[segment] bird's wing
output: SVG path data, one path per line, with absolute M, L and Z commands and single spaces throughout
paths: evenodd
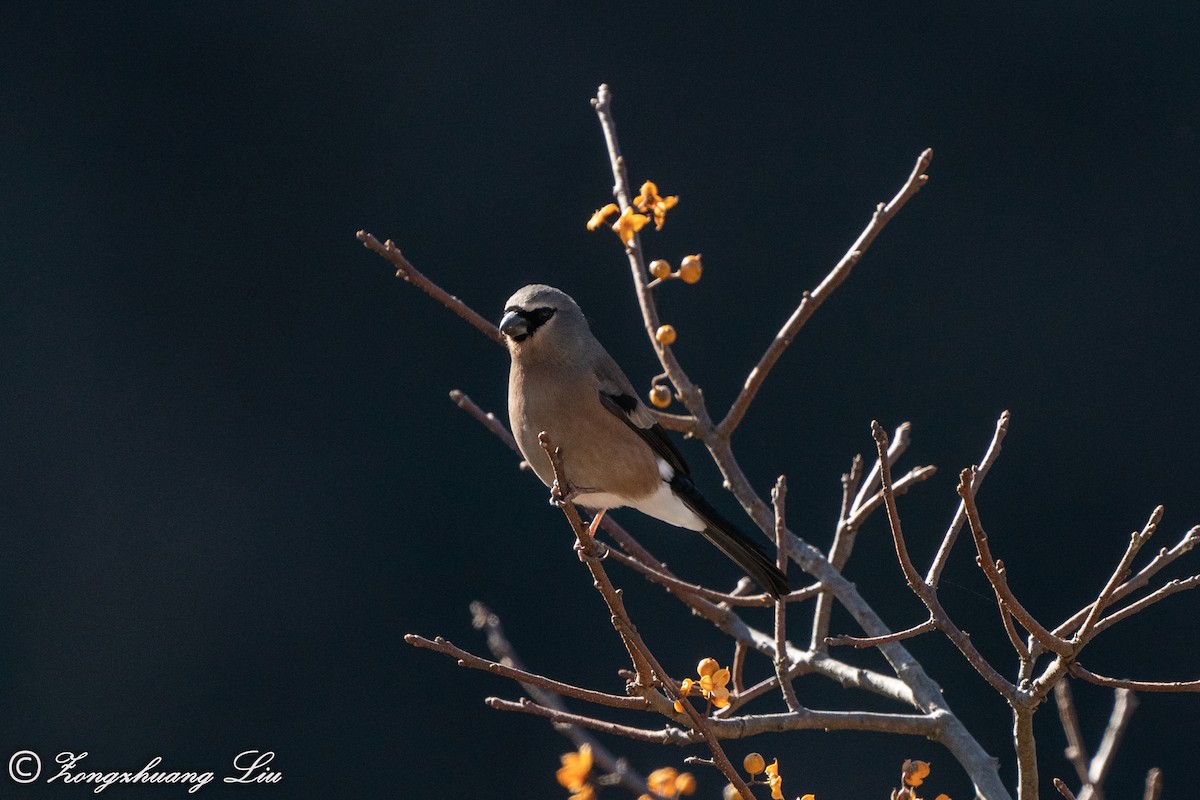
M 682 456 L 661 425 L 655 421 L 652 413 L 632 394 L 607 391 L 602 387 L 598 395 L 602 405 L 626 424 L 648 444 L 655 454 L 669 465 L 676 475 L 690 477 L 690 471 Z

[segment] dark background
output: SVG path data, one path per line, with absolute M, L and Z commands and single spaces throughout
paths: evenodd
M 1197 463 L 1200 66 L 1191 4 L 1115 9 L 1116 4 L 961 8 L 954 4 L 797 4 L 787 11 L 667 4 L 485 7 L 481 4 L 212 2 L 0 4 L 0 453 L 0 753 L 89 751 L 84 768 L 134 771 L 159 754 L 164 768 L 218 771 L 243 749 L 273 749 L 284 782 L 273 787 L 204 787 L 202 797 L 566 797 L 552 776 L 568 743 L 541 720 L 487 710 L 485 695 L 516 696 L 515 686 L 402 643 L 403 633 L 442 634 L 478 652 L 466 604 L 489 602 L 529 665 L 545 673 L 619 692 L 622 653 L 559 514 L 503 445 L 445 399 L 457 387 L 503 416 L 508 357 L 491 342 L 400 281 L 353 237 L 360 227 L 396 240 L 416 265 L 493 320 L 519 285 L 544 280 L 572 292 L 636 385 L 646 387 L 657 366 L 641 333 L 624 256 L 614 236 L 583 230 L 590 211 L 607 201 L 612 179 L 589 97 L 608 81 L 632 178 L 683 196 L 664 232 L 644 239 L 652 257 L 704 253 L 704 280 L 660 289 L 660 310 L 681 331 L 676 351 L 719 413 L 804 290 L 819 282 L 928 145 L 935 151 L 930 184 L 904 210 L 780 362 L 736 438 L 744 468 L 762 493 L 786 472 L 793 529 L 827 547 L 849 458 L 872 447 L 868 423 L 913 421 L 915 442 L 902 467 L 934 462 L 942 472 L 900 502 L 914 556 L 925 566 L 954 510 L 956 471 L 980 458 L 1001 409 L 1012 409 L 1012 432 L 979 500 L 995 548 L 1028 605 L 1052 623 L 1095 596 L 1128 538 L 1159 502 L 1168 508 L 1156 550 L 1200 520 Z M 930 796 L 970 797 L 969 783 L 947 753 L 925 740 L 809 732 L 729 745 L 780 757 L 788 796 L 885 798 L 905 756 L 933 761 Z M 1182 595 L 1097 640 L 1082 662 L 1098 672 L 1150 679 L 1196 679 L 1198 596 Z M 1147 695 L 1113 767 L 1109 797 L 1137 797 L 1147 768 L 1164 767 L 1168 798 L 1193 794 L 1196 697 Z M 1012 782 L 1007 711 L 946 643 L 930 636 L 911 645 Z M 631 574 L 613 570 L 644 633 L 679 677 L 707 654 L 728 661 L 726 643 Z M 897 629 L 920 621 L 879 518 L 866 528 L 848 572 Z M 944 601 L 1007 675 L 1014 671 L 989 592 L 963 545 L 945 576 Z M 728 586 L 737 573 L 711 549 L 634 514 L 617 515 L 682 574 Z M 1052 707 L 1037 716 L 1044 781 L 1070 774 Z M 1093 748 L 1108 712 L 1109 692 L 1075 687 Z M 694 752 L 637 746 L 610 741 L 644 773 Z M 813 678 L 799 692 L 813 708 L 852 707 L 862 701 Z M 17 786 L 1 775 L 3 797 L 85 797 L 89 786 Z M 735 512 L 699 445 L 684 444 L 712 498 Z M 111 787 L 112 797 L 184 797 L 183 787 Z M 719 797 L 718 776 L 698 767 L 702 797 Z

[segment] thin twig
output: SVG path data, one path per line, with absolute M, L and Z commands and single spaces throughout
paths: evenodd
M 740 639 L 735 642 L 734 652 L 730 668 L 733 687 L 733 693 L 735 696 L 740 695 L 744 688 L 744 667 L 747 654 L 749 650 L 748 646 Z
M 1002 624 L 1010 643 L 1017 655 L 1021 665 L 1020 670 L 1023 676 L 1032 668 L 1032 659 L 1027 646 L 1021 639 L 1013 623 L 1013 616 L 1006 606 L 1002 597 L 997 591 L 995 595 Z M 997 561 L 997 572 L 1005 578 L 1005 569 L 1002 561 Z
M 1190 552 L 1200 541 L 1200 526 L 1195 526 L 1185 533 L 1179 541 L 1169 549 L 1164 548 L 1143 568 L 1134 576 L 1123 583 L 1111 594 L 1111 601 L 1115 602 L 1146 586 L 1153 576 L 1182 556 Z M 1090 603 L 1054 629 L 1054 634 L 1061 637 L 1071 635 L 1087 616 L 1091 609 Z
M 926 606 L 938 627 L 952 642 L 982 677 L 1005 699 L 1012 704 L 1016 696 L 1016 687 L 1004 678 L 982 655 L 962 630 L 955 625 L 940 603 L 935 589 L 924 582 L 915 568 L 908 554 L 892 486 L 890 467 L 886 455 L 888 448 L 888 438 L 886 432 L 877 421 L 872 421 L 872 433 L 876 444 L 880 467 L 880 475 L 884 499 L 895 551 L 907 584 Z
M 1163 506 L 1159 505 L 1152 513 L 1146 524 L 1140 532 L 1135 532 L 1131 535 L 1129 544 L 1113 572 L 1095 601 L 1091 605 L 1083 623 L 1073 636 L 1077 653 L 1090 639 L 1093 629 L 1103 612 L 1113 602 L 1113 594 L 1119 585 L 1130 577 L 1132 562 L 1138 552 L 1151 537 L 1155 531 L 1163 513 Z
M 932 586 L 936 586 L 944 569 L 961 528 L 966 519 L 966 507 L 964 502 L 960 500 L 957 510 L 926 576 L 925 582 Z M 1007 432 L 1011 416 L 1009 411 L 1004 410 L 999 417 L 994 434 L 979 465 L 973 469 L 970 484 L 971 495 L 977 494 L 983 480 L 1000 453 L 1003 440 Z
M 1152 593 L 1110 615 L 1105 617 L 1095 624 L 1093 631 L 1093 636 L 1126 619 L 1173 594 L 1195 588 L 1200 584 L 1200 575 L 1194 575 L 1188 578 L 1171 580 Z
M 658 342 L 656 334 L 660 321 L 652 291 L 648 288 L 647 273 L 640 235 L 635 233 L 626 248 L 636 296 L 638 300 L 647 337 L 671 383 L 675 386 L 678 395 L 695 419 L 694 432 L 711 427 L 711 422 L 704 407 L 702 392 L 690 379 L 678 361 L 672 349 Z M 602 84 L 591 102 L 599 120 L 606 143 L 614 181 L 613 194 L 622 212 L 630 206 L 631 194 L 626 165 L 620 149 L 612 107 L 612 94 L 607 84 Z
M 381 244 L 371 233 L 361 230 L 355 235 L 366 247 L 390 261 L 396 269 L 396 275 L 412 284 L 455 313 L 498 344 L 504 347 L 504 338 L 495 325 L 473 310 L 457 297 L 447 292 L 416 269 L 402 254 L 390 239 Z
M 825 644 L 832 646 L 850 646 L 860 649 L 888 644 L 912 638 L 939 629 L 936 620 L 932 617 L 921 623 L 904 630 L 876 637 L 856 637 L 844 634 L 825 638 Z
M 524 698 L 515 701 L 494 697 L 487 697 L 484 702 L 490 707 L 497 710 L 522 712 L 544 717 L 557 724 L 577 726 L 631 739 L 658 744 L 694 744 L 699 737 L 696 733 L 671 726 L 658 730 L 643 729 L 611 722 L 547 707 Z
M 1162 771 L 1158 768 L 1153 768 L 1147 772 L 1143 800 L 1159 800 L 1162 787 Z
M 577 750 L 586 744 L 591 748 L 595 763 L 609 775 L 613 776 L 631 792 L 638 793 L 646 786 L 646 778 L 630 766 L 628 761 L 615 755 L 595 736 L 589 731 L 569 724 L 555 724 L 556 729 L 572 742 Z M 499 662 L 508 666 L 527 671 L 514 647 L 505 634 L 498 615 L 481 602 L 473 601 L 470 605 L 473 627 L 484 632 L 488 648 Z M 525 690 L 534 701 L 544 706 L 566 712 L 566 708 L 560 696 L 536 686 L 522 684 Z
M 741 391 L 725 417 L 717 427 L 718 434 L 727 440 L 740 423 L 770 371 L 802 327 L 813 314 L 849 275 L 853 268 L 881 231 L 908 201 L 929 180 L 925 172 L 932 160 L 932 149 L 927 149 L 920 154 L 910 175 L 895 196 L 886 205 L 880 202 L 866 227 L 839 262 L 814 290 L 804 293 L 800 303 L 778 333 L 749 374 Z
M 485 411 L 475 403 L 463 392 L 456 389 L 449 393 L 450 399 L 461 409 L 465 411 L 486 427 L 506 444 L 515 452 L 520 453 L 515 439 L 505 424 L 498 419 L 494 413 Z
M 412 646 L 430 650 L 455 658 L 461 666 L 489 672 L 560 695 L 616 708 L 645 710 L 650 706 L 644 698 L 610 694 L 596 691 L 551 679 L 541 675 L 490 660 L 461 649 L 439 636 L 432 640 L 415 634 L 406 634 L 403 639 Z
M 669 686 L 671 680 L 664 674 L 655 676 L 642 644 L 632 624 L 621 625 L 627 618 L 621 595 L 611 582 L 601 564 L 601 554 L 597 552 L 596 543 L 588 533 L 574 504 L 565 499 L 571 496 L 572 490 L 566 478 L 560 449 L 553 446 L 546 432 L 541 432 L 538 437 L 540 445 L 550 460 L 555 477 L 552 499 L 559 505 L 577 538 L 579 554 L 592 574 L 595 585 L 612 612 L 611 622 L 621 636 L 636 672 L 636 683 L 645 693 L 654 685 L 655 677 Z
M 625 608 L 620 592 L 615 589 L 604 568 L 594 540 L 585 527 L 573 503 L 569 500 L 572 490 L 566 480 L 560 448 L 554 447 L 547 433 L 541 432 L 538 437 L 540 445 L 550 460 L 560 494 L 558 501 L 579 543 L 580 553 L 592 574 L 596 588 L 601 594 L 612 613 L 612 622 L 629 650 L 637 675 L 637 682 L 648 702 L 652 699 L 650 689 L 654 680 L 673 698 L 680 704 L 692 727 L 709 749 L 718 768 L 726 778 L 742 795 L 744 800 L 754 800 L 753 795 L 719 743 L 710 720 L 695 710 L 687 697 L 680 694 L 678 685 L 661 666 L 635 627 Z
M 793 686 L 787 675 L 790 666 L 788 656 L 786 625 L 787 603 L 781 598 L 774 603 L 774 628 L 776 656 L 774 662 L 774 666 L 787 707 L 792 713 L 802 709 Z M 786 506 L 787 484 L 785 476 L 779 475 L 772 493 L 772 499 L 775 511 L 776 565 L 784 576 L 789 562 L 786 545 Z
M 869 515 L 883 503 L 882 490 L 878 491 L 867 502 L 866 495 L 879 481 L 879 460 L 875 461 L 866 479 L 862 480 L 862 459 L 857 455 L 851 465 L 851 473 L 843 476 L 843 488 L 842 511 L 828 555 L 829 562 L 838 570 L 842 570 L 850 557 L 860 527 Z M 833 596 L 824 592 L 818 599 L 813 614 L 810 648 L 819 650 L 825 648 L 833 604 Z M 895 464 L 911 443 L 911 424 L 906 422 L 897 427 L 888 451 L 889 464 Z M 932 467 L 912 471 L 893 486 L 893 493 L 900 494 L 907 490 L 908 485 L 931 476 L 936 470 Z M 851 485 L 857 490 L 850 501 Z
M 1065 800 L 1077 800 L 1076 796 L 1071 791 L 1062 780 L 1057 777 L 1053 778 L 1053 784 Z
M 774 600 L 764 593 L 749 595 L 735 595 L 722 592 L 684 581 L 664 572 L 660 571 L 636 558 L 613 548 L 609 548 L 604 552 L 606 556 L 642 574 L 650 580 L 661 585 L 670 590 L 691 594 L 715 602 L 726 603 L 737 606 L 769 606 L 774 604 Z
M 1067 741 L 1064 754 L 1074 768 L 1081 785 L 1088 783 L 1088 759 L 1086 747 L 1084 743 L 1072 694 L 1068 680 L 1064 678 L 1055 684 L 1054 691 L 1059 719 Z
M 1073 676 L 1095 684 L 1112 688 L 1121 688 L 1144 692 L 1200 692 L 1200 680 L 1167 682 L 1118 679 L 1104 676 L 1091 672 L 1077 662 L 1070 665 L 1069 671 Z
M 1005 576 L 999 572 L 996 561 L 992 556 L 986 534 L 983 529 L 974 496 L 970 488 L 971 470 L 965 469 L 960 474 L 958 493 L 964 502 L 969 524 L 978 552 L 977 561 L 1003 603 L 1019 623 L 1045 647 L 1058 655 L 1071 656 L 1072 649 L 1069 643 L 1045 629 L 1019 601 L 1009 587 Z
M 1103 800 L 1102 788 L 1112 764 L 1117 749 L 1131 717 L 1138 705 L 1138 701 L 1134 693 L 1126 689 L 1116 689 L 1113 708 L 1100 744 L 1097 748 L 1089 766 L 1086 785 L 1079 792 L 1079 800 Z

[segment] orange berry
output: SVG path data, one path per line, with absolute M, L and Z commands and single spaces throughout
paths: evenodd
M 761 773 L 765 768 L 765 760 L 762 755 L 756 752 L 752 752 L 746 756 L 743 761 L 743 767 L 751 776 Z
M 648 269 L 652 276 L 661 280 L 665 280 L 671 275 L 671 268 L 669 263 L 662 259 L 658 259 L 651 262 Z
M 665 408 L 671 404 L 671 392 L 665 385 L 657 384 L 651 388 L 649 395 L 650 402 L 656 407 L 661 408 Z
M 706 657 L 699 662 L 697 668 L 697 673 L 703 677 L 711 676 L 719 670 L 719 665 L 717 661 L 710 657 Z
M 679 270 L 679 276 L 685 283 L 694 284 L 700 280 L 702 273 L 702 264 L 700 254 L 686 256 L 682 261 Z
M 697 786 L 696 778 L 690 773 L 685 772 L 679 774 L 675 781 L 675 789 L 678 794 L 683 795 L 691 795 L 695 793 Z
M 658 342 L 664 346 L 670 346 L 676 341 L 677 335 L 676 330 L 670 325 L 662 325 L 657 330 L 655 335 Z

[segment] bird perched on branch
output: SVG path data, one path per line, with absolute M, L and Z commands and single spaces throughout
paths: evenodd
M 788 592 L 786 577 L 755 543 L 707 502 L 694 485 L 687 464 L 648 408 L 639 399 L 628 378 L 594 336 L 580 308 L 570 296 L 550 286 L 535 284 L 522 288 L 508 299 L 500 326 L 512 359 L 508 400 L 511 427 L 523 456 L 544 484 L 552 486 L 555 478 L 551 463 L 537 437 L 543 431 L 561 451 L 566 481 L 572 489 L 571 502 L 602 513 L 608 509 L 628 506 L 675 526 L 699 532 L 739 566 L 764 590 L 777 597 Z

